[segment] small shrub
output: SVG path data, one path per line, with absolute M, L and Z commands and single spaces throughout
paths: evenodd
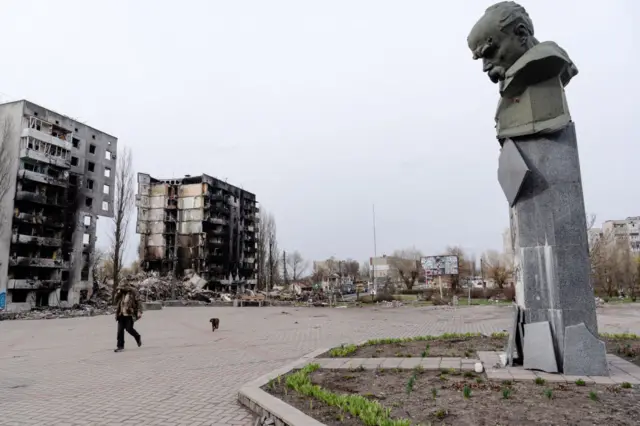
M 511 395 L 511 389 L 509 388 L 503 388 L 502 391 L 502 395 L 503 399 L 509 399 Z
M 537 377 L 534 382 L 536 383 L 534 384 L 540 385 L 544 385 L 546 382 L 546 380 L 540 377 Z
M 551 400 L 552 398 L 553 400 L 553 393 L 551 389 L 545 389 L 544 392 L 544 396 Z
M 350 345 L 342 345 L 339 347 L 334 348 L 329 351 L 330 358 L 331 357 L 345 357 L 353 353 L 357 350 L 357 346 L 353 344 L 348 344 Z
M 409 379 L 406 385 L 406 393 L 409 394 L 413 391 L 415 383 L 416 377 L 416 376 L 414 373 Z
M 447 410 L 443 409 L 440 409 L 434 412 L 434 416 L 440 420 L 444 419 L 447 415 L 448 414 Z
M 476 383 L 480 384 L 484 382 L 482 378 L 481 377 L 477 377 L 476 379 Z
M 471 394 L 471 388 L 467 385 L 465 385 L 463 389 L 463 395 L 466 399 L 470 398 Z
M 501 383 L 505 386 L 510 386 L 512 385 L 512 381 L 508 380 L 505 380 Z
M 628 389 L 632 388 L 632 385 L 628 382 L 623 382 L 621 385 L 622 388 L 624 389 Z
M 578 386 L 585 386 L 586 384 L 584 380 L 583 379 L 579 379 L 575 381 L 575 384 Z
M 443 381 L 447 381 L 448 379 L 449 378 L 445 375 L 444 374 L 440 374 L 439 377 L 440 380 Z
M 600 399 L 595 391 L 591 391 L 589 394 L 589 398 L 593 401 L 597 401 Z

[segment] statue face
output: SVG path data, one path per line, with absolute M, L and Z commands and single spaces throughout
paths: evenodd
M 497 20 L 490 14 L 485 14 L 476 24 L 471 31 L 467 39 L 469 47 L 473 54 L 473 58 L 483 60 L 483 72 L 487 73 L 491 81 L 494 83 L 504 80 L 506 71 L 528 50 L 527 43 L 522 39 L 527 35 L 521 33 L 521 29 L 516 26 L 512 28 L 506 28 L 501 31 Z

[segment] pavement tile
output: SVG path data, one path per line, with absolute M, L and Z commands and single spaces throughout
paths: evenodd
M 91 424 L 95 426 L 120 425 L 126 421 L 163 426 L 186 424 L 254 426 L 255 416 L 237 403 L 237 393 L 241 386 L 288 364 L 317 349 L 377 338 L 418 336 L 458 332 L 490 333 L 507 328 L 511 310 L 503 307 L 480 306 L 448 311 L 426 307 L 334 309 L 279 307 L 178 307 L 148 312 L 135 326 L 143 337 L 143 346 L 139 349 L 127 334 L 125 352 L 114 354 L 116 325 L 113 316 L 103 316 L 50 320 L 0 322 L 0 385 L 0 425 L 51 425 L 69 423 Z M 628 332 L 640 334 L 640 322 L 637 310 L 618 305 L 599 309 L 599 330 L 613 333 Z M 221 318 L 221 328 L 212 333 L 208 320 L 212 317 Z M 343 364 L 349 359 L 337 359 Z

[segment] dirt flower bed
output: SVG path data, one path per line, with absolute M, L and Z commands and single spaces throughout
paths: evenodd
M 607 352 L 619 356 L 624 359 L 637 365 L 640 366 L 640 336 L 634 334 L 630 334 L 601 334 L 600 338 L 606 343 Z
M 318 357 L 376 358 L 399 357 L 458 357 L 475 358 L 477 351 L 503 351 L 507 341 L 507 335 L 503 333 L 494 333 L 491 337 L 473 333 L 466 334 L 445 334 L 438 336 L 422 336 L 410 338 L 395 338 L 371 340 L 360 346 L 352 345 L 346 345 L 333 349 Z
M 580 381 L 571 384 L 547 383 L 543 380 L 524 382 L 487 382 L 483 375 L 417 370 L 325 370 L 309 365 L 304 369 L 275 380 L 264 386 L 263 389 L 314 418 L 328 425 L 375 425 L 380 426 L 437 425 L 511 425 L 534 424 L 559 425 L 636 425 L 640 416 L 640 391 L 627 384 L 610 386 L 590 385 Z

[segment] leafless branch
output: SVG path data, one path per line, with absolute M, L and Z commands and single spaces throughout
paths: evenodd
M 130 149 L 124 148 L 118 158 L 116 167 L 114 201 L 114 213 L 113 224 L 112 245 L 113 279 L 114 283 L 113 287 L 115 296 L 115 290 L 119 284 L 121 272 L 123 268 L 123 261 L 128 235 L 129 223 L 131 219 L 131 215 L 134 205 L 134 177 L 132 161 L 132 155 Z
M 411 290 L 413 286 L 420 274 L 420 258 L 422 257 L 422 253 L 418 250 L 411 248 L 412 249 L 399 250 L 395 251 L 389 259 L 390 270 L 395 277 L 403 282 L 408 290 Z

